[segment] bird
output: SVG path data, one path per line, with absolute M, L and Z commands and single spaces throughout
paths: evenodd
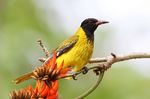
M 63 68 L 71 67 L 74 72 L 76 72 L 82 69 L 89 61 L 89 60 L 92 56 L 94 45 L 94 33 L 98 26 L 104 24 L 109 23 L 108 21 L 100 20 L 93 18 L 88 18 L 83 21 L 78 29 L 73 36 L 72 36 L 65 40 L 61 43 L 60 43 L 56 49 L 53 50 L 57 53 L 57 57 L 56 59 L 57 67 L 58 65 L 59 67 L 63 60 L 64 61 L 64 65 Z M 15 83 L 17 84 L 26 80 L 30 79 L 33 73 L 31 72 L 32 73 L 23 74 L 25 75 L 21 76 L 14 80 Z M 51 58 L 50 56 L 47 60 L 50 58 Z

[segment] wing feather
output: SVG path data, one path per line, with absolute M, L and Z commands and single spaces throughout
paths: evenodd
M 70 50 L 71 50 L 78 40 L 79 37 L 77 35 L 73 35 L 75 36 L 72 36 L 69 38 L 63 41 L 54 51 L 58 52 L 57 53 L 57 57 L 61 56 L 62 54 L 68 52 Z

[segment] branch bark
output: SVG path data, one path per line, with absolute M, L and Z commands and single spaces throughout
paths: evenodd
M 115 62 L 123 61 L 131 59 L 135 59 L 146 58 L 150 58 L 150 52 L 148 53 L 132 53 L 128 54 L 118 55 L 116 57 Z M 109 57 L 98 58 L 94 58 L 90 59 L 89 63 L 96 63 L 105 62 L 111 58 L 111 56 L 107 56 Z
M 48 50 L 43 43 L 41 39 L 37 40 L 37 41 L 41 47 L 45 54 L 45 55 L 47 58 L 50 57 L 50 54 Z
M 133 53 L 121 55 L 116 55 L 112 53 L 111 54 L 111 55 L 107 57 L 99 58 L 94 58 L 90 59 L 89 63 L 100 63 L 99 65 L 88 68 L 87 67 L 87 71 L 92 70 L 95 72 L 96 72 L 97 75 L 99 75 L 97 80 L 95 84 L 88 90 L 79 96 L 75 98 L 77 99 L 82 99 L 89 95 L 91 93 L 98 87 L 102 80 L 104 75 L 105 71 L 109 68 L 115 63 L 123 61 L 125 61 L 133 59 L 139 59 L 150 58 L 150 53 Z M 75 76 L 76 76 L 84 72 L 84 70 L 82 70 L 74 74 L 66 76 L 66 77 L 70 76 L 71 78 L 71 76 L 75 78 Z M 64 76 L 63 78 L 65 78 Z

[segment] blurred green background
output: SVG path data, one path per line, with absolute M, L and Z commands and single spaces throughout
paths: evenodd
M 0 3 L 0 99 L 9 99 L 8 95 L 10 91 L 17 89 L 23 88 L 30 84 L 34 86 L 35 82 L 31 80 L 18 85 L 12 84 L 12 80 L 22 74 L 28 72 L 32 70 L 37 66 L 41 64 L 38 60 L 39 57 L 43 57 L 44 53 L 36 42 L 39 38 L 42 39 L 49 49 L 50 50 L 54 49 L 63 39 L 67 38 L 70 34 L 65 34 L 66 31 L 60 23 L 63 24 L 60 20 L 60 16 L 56 13 L 55 9 L 49 9 L 51 13 L 48 18 L 52 20 L 48 23 L 45 17 L 47 13 L 42 9 L 36 6 L 34 1 L 30 0 L 1 0 Z M 135 70 L 129 67 L 133 65 L 128 62 L 124 62 L 116 64 L 111 68 L 107 71 L 101 84 L 93 93 L 89 95 L 86 99 L 149 99 L 150 95 L 150 79 L 140 74 Z M 60 80 L 59 90 L 59 94 L 60 98 L 65 99 L 72 99 L 87 90 L 96 80 L 96 77 L 92 72 L 86 75 L 79 77 L 77 81 Z M 99 30 L 98 28 L 97 32 L 103 32 L 96 34 L 95 47 L 94 57 L 101 55 L 102 56 L 109 55 L 109 51 L 105 51 L 105 44 L 108 44 L 108 41 L 112 42 L 113 35 L 110 33 L 114 30 L 106 28 Z

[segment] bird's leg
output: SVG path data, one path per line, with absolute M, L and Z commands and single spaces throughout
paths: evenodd
M 67 74 L 70 75 L 75 75 L 73 74 L 78 73 L 73 70 L 70 71 L 68 71 Z
M 72 76 L 73 80 L 77 80 L 76 76 L 78 75 L 74 74 Z
M 66 79 L 71 80 L 69 79 L 73 78 L 73 80 L 77 80 L 76 75 L 77 77 L 78 72 L 73 71 L 75 70 L 72 70 L 68 71 L 66 76 L 70 76 L 71 74 L 71 77 L 67 77 Z

